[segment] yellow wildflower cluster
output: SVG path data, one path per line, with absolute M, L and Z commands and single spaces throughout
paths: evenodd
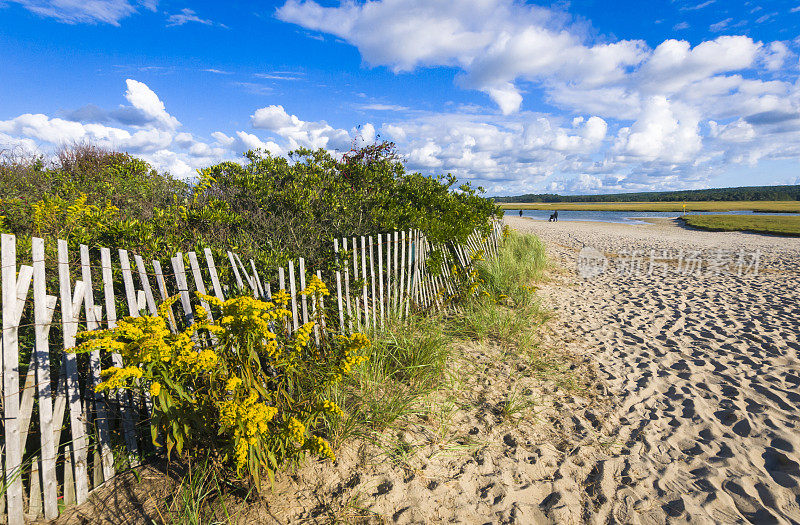
M 328 400 L 324 400 L 321 407 L 324 412 L 330 413 L 341 417 L 344 415 L 342 410 L 337 404 L 332 401 Z
M 309 439 L 307 446 L 311 451 L 321 457 L 326 457 L 332 461 L 336 461 L 336 457 L 331 447 L 327 441 L 320 437 L 312 435 Z
M 177 356 L 176 363 L 179 366 L 192 373 L 197 373 L 211 370 L 215 367 L 218 361 L 218 355 L 211 349 L 204 349 L 199 352 L 192 350 L 184 350 Z
M 243 400 L 238 400 L 234 398 L 223 401 L 219 407 L 219 419 L 220 429 L 224 432 L 232 431 L 235 445 L 234 451 L 236 466 L 240 468 L 246 463 L 248 446 L 256 444 L 259 438 L 268 432 L 268 424 L 278 412 L 277 408 L 258 401 L 259 397 L 257 392 L 253 391 Z
M 306 323 L 299 327 L 295 334 L 295 350 L 299 352 L 308 345 L 310 339 L 310 335 L 313 329 L 315 323 L 312 321 Z
M 313 275 L 310 281 L 305 289 L 300 292 L 301 295 L 313 296 L 317 294 L 324 296 L 331 295 L 327 287 L 321 279 L 317 276 Z
M 371 344 L 369 340 L 364 334 L 358 333 L 354 333 L 349 336 L 342 335 L 338 336 L 343 343 L 344 349 L 342 358 L 339 363 L 337 372 L 333 376 L 333 381 L 337 381 L 341 380 L 343 376 L 349 374 L 353 367 L 368 360 L 368 357 L 355 354 L 359 351 L 367 347 Z
M 225 386 L 226 391 L 234 391 L 242 384 L 242 380 L 238 377 L 234 375 L 235 376 L 230 377 L 226 383 L 226 388 Z
M 275 303 L 280 306 L 284 306 L 288 305 L 289 299 L 290 298 L 287 292 L 283 288 L 274 294 L 272 298 Z
M 287 426 L 290 436 L 296 441 L 302 445 L 304 444 L 305 440 L 305 425 L 294 417 L 290 417 L 288 421 Z
M 240 333 L 256 331 L 268 339 L 275 339 L 275 334 L 271 331 L 270 322 L 288 317 L 292 313 L 272 302 L 262 301 L 248 296 L 233 298 L 223 302 L 212 296 L 198 294 L 199 297 L 220 308 L 222 316 L 219 321 L 219 325 L 225 329 Z
M 141 369 L 135 365 L 122 368 L 118 367 L 111 367 L 101 372 L 101 377 L 108 378 L 99 383 L 95 388 L 95 392 L 101 392 L 105 390 L 114 390 L 131 386 L 127 383 L 129 379 L 137 379 L 141 378 L 143 374 Z
M 289 329 L 292 314 L 286 309 L 290 297 L 282 289 L 268 302 L 249 297 L 239 297 L 224 301 L 205 294 L 197 294 L 200 301 L 210 306 L 214 321 L 207 308 L 196 307 L 193 324 L 175 334 L 169 329 L 181 320 L 174 317 L 171 308 L 179 297 L 173 297 L 160 306 L 156 316 L 126 317 L 114 329 L 81 334 L 81 343 L 75 352 L 119 352 L 125 367 L 110 367 L 102 373 L 102 381 L 97 387 L 98 392 L 141 386 L 152 396 L 152 422 L 168 452 L 197 454 L 205 450 L 227 450 L 227 463 L 240 475 L 244 472 L 256 482 L 264 471 L 271 472 L 306 451 L 335 460 L 330 443 L 313 434 L 323 414 L 343 415 L 341 408 L 334 402 L 323 397 L 331 382 L 339 380 L 355 366 L 367 359 L 362 353 L 371 343 L 364 334 L 333 335 L 323 334 L 316 352 L 307 351 L 315 327 L 324 320 L 324 312 L 292 333 Z M 315 297 L 329 294 L 327 286 L 313 275 L 302 294 Z

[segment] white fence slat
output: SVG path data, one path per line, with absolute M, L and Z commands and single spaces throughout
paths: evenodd
M 103 479 L 107 480 L 114 476 L 113 458 L 110 446 L 110 437 L 108 427 L 108 418 L 104 395 L 93 391 L 100 380 L 101 359 L 99 349 L 95 349 L 89 355 L 89 387 L 93 393 L 95 412 L 95 420 L 98 436 L 102 466 Z M 80 244 L 80 251 L 82 279 L 85 285 L 84 301 L 86 313 L 87 330 L 96 330 L 100 328 L 99 318 L 95 315 L 94 295 L 93 291 L 91 266 L 88 247 Z
M 382 234 L 378 234 L 377 238 L 378 266 L 379 292 L 380 323 L 382 329 L 384 326 L 384 279 L 383 256 Z
M 297 294 L 295 278 L 294 265 L 293 261 L 291 259 L 288 263 L 289 271 L 289 280 L 291 304 L 293 330 L 296 331 L 299 327 L 298 312 L 297 299 L 296 294 Z
M 66 447 L 64 463 L 63 505 L 74 505 L 76 502 L 75 482 L 72 458 L 74 449 L 73 443 L 68 443 Z
M 85 430 L 85 416 L 83 412 L 78 381 L 77 359 L 75 354 L 71 352 L 65 352 L 63 356 L 66 378 L 66 387 L 70 416 L 70 422 L 72 441 L 71 446 L 73 454 L 75 477 L 75 497 L 78 504 L 82 503 L 88 498 L 88 482 L 87 467 L 88 442 Z M 58 268 L 60 287 L 64 350 L 75 347 L 80 309 L 84 299 L 85 289 L 84 281 L 76 281 L 74 297 L 72 293 L 67 241 L 58 239 Z
M 399 255 L 400 251 L 399 236 L 399 232 L 395 231 L 393 233 L 393 249 L 393 296 L 394 294 L 393 309 L 397 312 L 399 301 L 400 280 L 399 273 Z
M 299 277 L 300 291 L 305 290 L 306 286 L 305 271 L 305 261 L 302 257 L 298 259 L 299 269 Z M 300 295 L 303 324 L 306 324 L 308 321 L 308 316 L 307 295 Z
M 37 393 L 39 401 L 39 417 L 41 449 L 40 451 L 42 479 L 44 515 L 48 520 L 58 517 L 58 482 L 56 478 L 56 451 L 54 439 L 51 375 L 50 371 L 49 332 L 57 298 L 46 294 L 45 249 L 43 239 L 32 237 L 33 283 L 35 338 L 34 354 L 35 360 Z
M 32 352 L 25 378 L 20 405 L 19 425 L 20 437 L 20 450 L 25 451 L 33 409 L 35 393 L 35 356 Z
M 373 329 L 376 329 L 377 312 L 376 314 L 377 305 L 376 280 L 374 258 L 374 246 L 373 237 L 369 235 L 369 258 L 371 289 L 371 315 L 372 313 L 371 321 Z
M 123 420 L 123 433 L 128 451 L 128 457 L 132 467 L 138 465 L 138 446 L 133 418 L 130 393 L 122 389 L 117 395 Z M 113 329 L 117 324 L 117 316 L 113 283 L 113 276 L 110 249 L 101 247 L 101 264 L 104 287 L 104 294 L 106 309 L 106 319 L 108 328 Z M 112 352 L 111 357 L 113 366 L 122 367 L 123 363 L 121 356 L 118 352 Z
M 196 253 L 193 251 L 186 253 L 189 259 L 190 267 L 193 277 L 195 285 L 197 291 L 204 295 L 207 295 L 205 284 L 203 280 L 201 271 Z M 206 310 L 206 316 L 209 321 L 213 321 L 213 318 L 211 310 L 207 301 L 201 299 L 200 302 L 201 306 Z
M 179 251 L 171 260 L 172 265 L 179 294 L 184 313 L 185 320 L 187 325 L 192 325 L 194 322 L 194 314 L 192 310 L 190 297 L 183 258 L 183 254 Z M 196 333 L 194 335 L 196 338 Z
M 42 515 L 42 497 L 40 481 L 40 461 L 38 456 L 34 456 L 31 461 L 30 482 L 30 488 L 28 500 L 28 511 L 26 518 L 31 521 L 36 519 Z
M 406 232 L 402 231 L 400 236 L 401 242 L 399 246 L 401 253 L 401 255 L 399 289 L 399 301 L 398 308 L 400 317 L 402 317 L 405 309 L 404 306 L 406 271 Z
M 154 296 L 144 262 L 140 255 L 134 255 L 134 259 L 136 264 L 142 288 L 145 298 L 147 308 L 151 315 L 157 315 L 157 308 Z
M 360 304 L 360 293 L 357 289 L 356 284 L 359 280 L 359 271 L 360 271 L 358 263 L 359 258 L 358 251 L 358 246 L 356 241 L 356 237 L 351 237 L 353 260 L 353 287 L 354 313 L 356 320 L 356 328 L 360 331 L 362 328 L 362 324 Z
M 237 267 L 236 261 L 232 252 L 227 250 L 227 253 L 231 266 L 233 270 L 235 279 L 240 292 L 243 292 L 244 288 L 243 282 L 241 276 Z
M 121 249 L 117 252 L 119 252 L 121 271 L 126 294 L 126 304 L 127 302 L 129 316 L 134 317 L 139 317 L 140 313 L 138 306 L 138 297 L 133 282 L 131 268 L 127 250 Z
M 213 255 L 210 248 L 205 248 L 204 252 L 211 280 L 215 295 L 220 301 L 224 301 L 225 299 L 221 285 L 219 279 L 218 274 L 213 257 Z
M 411 298 L 411 294 L 412 276 L 413 267 L 416 263 L 416 261 L 412 260 L 413 254 L 413 247 L 414 245 L 412 237 L 412 233 L 413 232 L 409 231 L 408 250 L 408 254 L 409 262 L 407 270 L 408 272 L 406 296 L 405 311 L 405 316 L 408 317 L 410 309 Z
M 238 254 L 234 253 L 234 257 L 239 266 L 242 274 L 246 280 L 251 289 L 253 293 L 254 297 L 258 298 L 258 291 L 254 282 L 254 278 L 250 276 L 248 271 L 247 271 Z
M 344 318 L 342 294 L 341 272 L 340 268 L 339 247 L 338 239 L 334 239 L 334 248 L 336 268 L 335 277 L 336 275 L 337 304 L 339 317 L 340 332 L 344 332 Z
M 362 292 L 364 311 L 364 326 L 367 331 L 370 327 L 370 310 L 368 302 L 368 279 L 367 274 L 366 251 L 365 245 L 366 243 L 364 235 L 360 236 L 361 244 L 361 270 Z
M 17 301 L 16 284 L 17 275 L 16 252 L 16 239 L 14 235 L 3 234 L 1 244 L 2 275 L 3 335 L 3 375 L 5 455 L 5 471 L 8 523 L 12 525 L 24 525 L 23 504 L 23 488 L 21 471 L 22 465 L 22 451 L 20 447 L 19 416 L 19 389 L 18 322 L 16 322 Z
M 260 299 L 265 299 L 265 291 L 262 284 L 260 277 L 257 271 L 256 265 L 253 259 L 249 260 L 253 274 L 253 279 L 255 284 L 257 288 L 258 296 L 256 296 Z
M 292 326 L 295 331 L 300 328 L 300 324 L 297 318 L 297 287 L 294 280 L 294 261 L 289 261 L 289 295 L 291 296 L 292 306 Z
M 351 305 L 350 279 L 349 272 L 349 260 L 344 266 L 344 280 L 345 284 L 347 315 L 349 330 L 352 334 L 353 329 L 353 325 Z M 343 238 L 343 250 L 347 252 L 347 238 Z

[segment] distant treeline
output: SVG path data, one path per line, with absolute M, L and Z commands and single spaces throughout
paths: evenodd
M 661 192 L 648 192 L 594 195 L 529 194 L 507 197 L 494 197 L 495 202 L 502 203 L 506 202 L 521 203 L 582 202 L 637 202 L 641 201 L 656 202 L 687 201 L 792 201 L 800 200 L 800 185 L 782 185 L 780 186 L 761 186 L 671 191 Z

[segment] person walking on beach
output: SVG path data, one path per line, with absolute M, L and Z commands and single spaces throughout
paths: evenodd
M 519 217 L 521 218 L 523 215 L 523 211 L 521 210 L 519 210 Z
M 552 219 L 555 222 L 557 222 L 558 218 L 558 212 L 557 210 L 553 212 Z

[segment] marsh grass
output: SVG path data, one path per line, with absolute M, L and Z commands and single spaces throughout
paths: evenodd
M 523 417 L 532 413 L 535 406 L 535 402 L 523 393 L 520 392 L 515 388 L 508 393 L 502 407 L 502 414 L 505 419 L 514 422 Z
M 206 460 L 201 463 L 189 463 L 186 470 L 186 474 L 182 477 L 178 486 L 167 500 L 168 507 L 163 513 L 155 507 L 162 522 L 174 525 L 196 525 L 229 523 L 233 518 L 226 503 L 231 494 L 225 485 L 224 480 L 219 480 L 218 471 Z
M 800 236 L 800 217 L 794 216 L 764 216 L 742 215 L 688 215 L 682 218 L 687 226 L 713 231 L 745 231 L 787 236 Z

